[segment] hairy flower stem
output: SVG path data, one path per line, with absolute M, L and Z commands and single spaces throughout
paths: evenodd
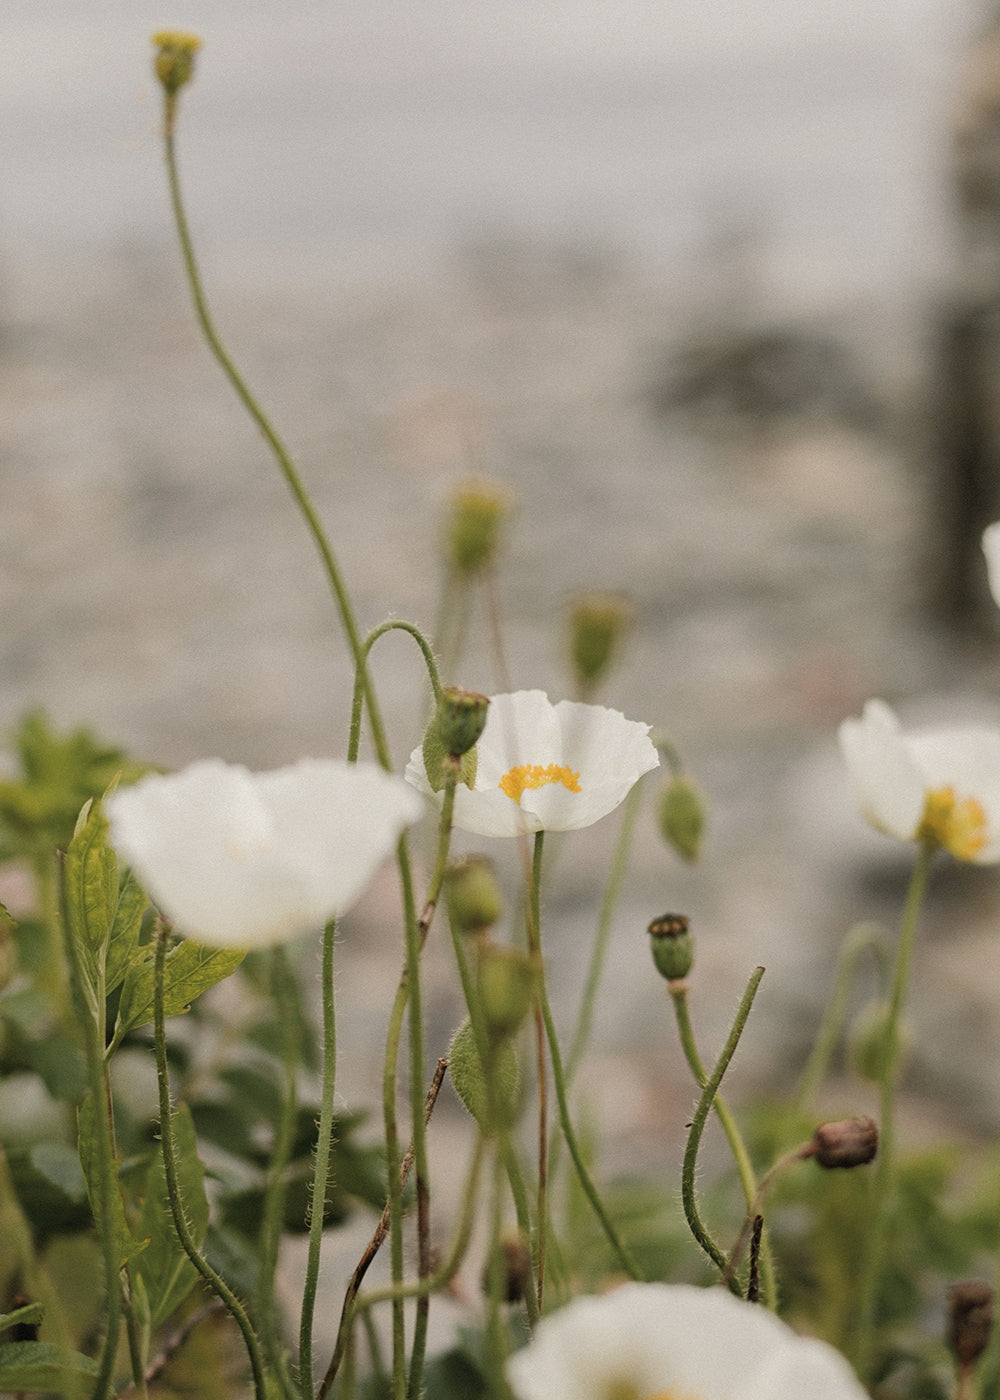
M 180 1191 L 174 1142 L 165 1028 L 164 991 L 167 939 L 166 927 L 158 921 L 155 936 L 154 969 L 154 1042 L 159 1098 L 161 1146 L 169 1206 L 178 1240 L 191 1262 L 208 1285 L 224 1304 L 239 1328 L 246 1348 L 252 1372 L 255 1400 L 267 1400 L 267 1386 L 260 1346 L 246 1308 L 228 1284 L 209 1263 L 194 1241 Z
M 438 667 L 430 644 L 416 625 L 402 619 L 389 619 L 373 629 L 364 640 L 363 649 L 366 661 L 376 641 L 391 630 L 398 630 L 407 633 L 416 641 L 423 655 L 432 689 L 435 706 L 440 701 L 441 685 Z M 362 711 L 364 700 L 364 676 L 360 670 L 356 670 L 352 704 L 349 744 L 349 761 L 356 762 L 360 740 Z
M 197 319 L 208 346 L 244 407 L 260 431 L 272 453 L 318 550 L 362 687 L 368 710 L 375 750 L 383 767 L 390 768 L 384 725 L 369 674 L 353 607 L 332 548 L 307 491 L 287 449 L 226 349 L 215 326 L 207 304 L 181 193 L 175 145 L 176 101 L 167 93 L 164 141 L 171 205 L 189 287 Z
M 694 1114 L 685 1149 L 682 1172 L 682 1199 L 686 1220 L 696 1240 L 718 1269 L 732 1292 L 741 1297 L 739 1286 L 729 1274 L 728 1260 L 711 1236 L 701 1219 L 696 1200 L 695 1183 L 697 1156 L 703 1131 L 723 1077 L 737 1047 L 765 968 L 757 967 L 752 974 L 740 1003 L 730 1032 L 712 1072 L 705 1080 L 701 1095 Z
M 734 1159 L 748 1211 L 754 1213 L 758 1201 L 759 1189 L 752 1163 L 736 1121 L 722 1095 L 716 1092 L 713 1106 L 725 1135 Z M 704 1089 L 708 1076 L 698 1050 L 690 1017 L 687 996 L 687 983 L 683 978 L 668 981 L 668 989 L 674 1006 L 679 1036 L 686 1060 L 699 1086 Z M 773 1310 L 777 1305 L 777 1292 L 773 1258 L 768 1239 L 764 1236 L 761 1243 L 760 1266 L 763 1300 Z
M 309 1211 L 309 1241 L 301 1308 L 299 1338 L 299 1375 L 302 1400 L 312 1400 L 314 1389 L 313 1328 L 332 1147 L 337 1056 L 334 981 L 335 920 L 330 920 L 324 929 L 322 949 L 321 989 L 323 1033 L 322 1038 L 323 1051 L 321 1103 Z
M 641 1280 L 641 1273 L 610 1218 L 584 1162 L 576 1137 L 569 1110 L 566 1079 L 557 1033 L 548 998 L 543 967 L 538 978 L 538 1005 L 546 1036 L 561 1127 L 581 1187 L 623 1271 L 633 1280 Z M 539 893 L 544 832 L 536 833 L 532 869 L 532 882 L 529 900 L 529 917 L 535 931 L 535 942 L 531 951 L 540 952 L 540 897 Z M 545 1234 L 545 1217 L 538 1221 L 538 1230 Z M 541 1284 L 539 1284 L 539 1308 L 541 1312 Z
M 929 840 L 921 843 L 908 890 L 902 918 L 884 1034 L 879 1092 L 879 1144 L 867 1215 L 868 1225 L 858 1293 L 858 1311 L 852 1358 L 858 1374 L 864 1379 L 871 1368 L 875 1328 L 887 1241 L 894 1174 L 894 1122 L 895 1090 L 898 1077 L 898 1042 L 919 918 L 926 892 L 930 867 L 937 845 Z

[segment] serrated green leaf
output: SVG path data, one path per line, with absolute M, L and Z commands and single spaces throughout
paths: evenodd
M 197 1280 L 198 1275 L 178 1240 L 169 1204 L 162 1154 L 158 1154 L 150 1165 L 146 1185 L 146 1197 L 138 1225 L 138 1234 L 148 1240 L 147 1247 L 137 1261 L 135 1271 L 145 1290 L 151 1326 L 154 1330 L 179 1306 Z M 181 1199 L 195 1243 L 201 1246 L 208 1228 L 209 1210 L 204 1188 L 204 1170 L 198 1154 L 194 1124 L 186 1105 L 175 1108 L 172 1119 L 176 1165 Z
M 105 973 L 105 991 L 109 994 L 115 990 L 123 980 L 137 952 L 143 915 L 148 907 L 147 897 L 130 870 L 126 870 L 120 881 L 107 950 Z
M 164 1015 L 168 1017 L 184 1013 L 195 998 L 231 974 L 245 957 L 245 950 L 213 949 L 189 940 L 182 940 L 167 955 L 165 963 L 164 994 Z M 127 1032 L 152 1022 L 154 1013 L 153 984 L 153 957 L 151 948 L 144 951 L 141 957 L 133 961 L 125 975 L 114 1036 L 115 1043 Z
M 117 902 L 118 887 L 117 864 L 114 853 L 108 842 L 108 823 L 99 804 L 88 802 L 82 810 L 77 828 L 66 852 L 65 869 L 67 904 L 71 932 L 96 954 L 106 949 L 109 940 Z
M 83 1391 L 85 1381 L 97 1376 L 98 1366 L 91 1358 L 69 1349 L 46 1343 L 24 1341 L 0 1344 L 0 1392 L 52 1392 L 62 1395 L 77 1395 Z
M 92 1211 L 99 1235 L 103 1238 L 106 1231 L 110 1231 L 115 1243 L 115 1248 L 120 1268 L 145 1248 L 145 1240 L 136 1240 L 128 1226 L 116 1174 L 111 1184 L 109 1213 L 106 1219 L 101 1177 L 102 1166 L 99 1135 L 104 1127 L 98 1120 L 92 1095 L 88 1094 L 81 1104 L 78 1113 L 78 1150 Z

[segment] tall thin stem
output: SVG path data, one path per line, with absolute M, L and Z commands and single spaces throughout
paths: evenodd
M 258 1340 L 246 1309 L 232 1289 L 206 1259 L 193 1238 L 181 1194 L 174 1141 L 165 1027 L 164 987 L 167 934 L 165 926 L 159 923 L 155 935 L 154 974 L 154 1043 L 159 1099 L 161 1146 L 169 1206 L 178 1240 L 190 1260 L 204 1280 L 225 1305 L 241 1332 L 250 1362 L 256 1400 L 266 1400 L 267 1390 L 263 1361 Z
M 906 997 L 918 923 L 926 892 L 931 863 L 937 846 L 929 840 L 919 846 L 902 916 L 888 1009 L 883 1035 L 881 1075 L 879 1086 L 879 1144 L 868 1210 L 866 1244 L 858 1293 L 858 1311 L 853 1353 L 854 1365 L 863 1379 L 870 1369 L 891 1208 L 891 1196 L 894 1177 L 894 1124 L 895 1090 L 899 1072 L 898 1053 L 899 1029 Z

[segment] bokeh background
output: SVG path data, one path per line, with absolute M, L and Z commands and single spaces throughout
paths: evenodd
M 0 610 L 0 725 L 41 704 L 61 727 L 83 724 L 165 766 L 213 753 L 261 767 L 344 750 L 351 675 L 319 564 L 275 469 L 197 335 L 171 230 L 149 35 L 165 25 L 197 29 L 205 41 L 178 130 L 182 176 L 211 303 L 231 347 L 292 447 L 331 535 L 366 626 L 398 613 L 431 627 L 438 601 L 440 520 L 455 483 L 472 472 L 503 482 L 517 503 L 499 581 L 513 684 L 568 694 L 564 610 L 575 589 L 625 589 L 636 607 L 630 643 L 602 698 L 672 735 L 707 796 L 711 824 L 702 863 L 683 868 L 644 821 L 618 918 L 589 1084 L 621 1161 L 648 1151 L 650 1126 L 680 1128 L 691 1097 L 645 945 L 645 924 L 669 907 L 690 913 L 698 939 L 695 1008 L 710 1053 L 754 964 L 769 968 L 735 1073 L 780 1086 L 795 1078 L 845 929 L 858 918 L 897 918 L 910 856 L 867 830 L 852 810 L 836 747 L 836 724 L 878 693 L 913 720 L 1000 719 L 1000 642 L 978 554 L 978 528 L 1000 510 L 993 451 L 993 143 L 1000 77 L 984 5 L 968 0 L 613 0 L 337 0 L 190 0 L 174 13 L 138 0 L 8 0 L 0 13 Z M 980 1134 L 1000 1123 L 1000 916 L 996 873 L 941 868 L 916 969 L 919 1048 L 908 1080 L 917 1124 Z M 362 1091 L 398 965 L 391 878 L 359 908 L 341 967 L 343 1093 Z M 546 937 L 560 1006 L 572 1009 L 613 834 L 612 819 L 564 848 L 552 880 Z M 411 646 L 384 642 L 376 663 L 400 765 L 421 731 L 426 696 Z M 454 986 L 432 948 L 431 1041 L 454 1023 Z M 487 648 L 474 636 L 466 684 L 492 689 Z

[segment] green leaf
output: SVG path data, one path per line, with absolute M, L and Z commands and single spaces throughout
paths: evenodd
M 78 949 L 89 1004 L 95 1015 L 103 1013 L 103 1007 L 97 1008 L 102 985 L 105 960 L 117 898 L 118 882 L 116 857 L 107 840 L 108 824 L 98 804 L 88 801 L 81 812 L 73 838 L 67 848 L 64 865 L 64 886 L 68 933 Z
M 213 949 L 189 940 L 181 940 L 167 955 L 165 965 L 164 994 L 164 1013 L 166 1017 L 184 1013 L 196 997 L 231 974 L 245 957 L 245 950 Z M 145 948 L 141 956 L 130 965 L 124 979 L 114 1037 L 116 1043 L 129 1031 L 152 1022 L 154 1009 L 153 990 L 153 949 Z
M 198 1275 L 177 1238 L 169 1203 L 162 1153 L 151 1162 L 147 1177 L 145 1201 L 138 1225 L 138 1235 L 148 1238 L 148 1245 L 137 1261 L 136 1272 L 145 1289 L 151 1325 L 155 1329 L 175 1311 L 197 1281 Z M 182 1104 L 175 1109 L 172 1120 L 180 1197 L 196 1244 L 201 1245 L 208 1229 L 209 1210 L 204 1187 L 204 1170 L 198 1154 L 194 1125 L 188 1108 Z
M 17 1326 L 33 1326 L 40 1323 L 45 1311 L 40 1303 L 30 1303 L 16 1309 L 12 1312 L 0 1315 L 0 1331 L 5 1331 Z
M 148 907 L 148 901 L 145 893 L 130 871 L 126 870 L 120 881 L 108 945 L 105 975 L 105 990 L 109 995 L 122 982 L 137 952 L 143 915 Z
M 87 1185 L 87 1190 L 98 1233 L 104 1239 L 106 1231 L 110 1231 L 115 1243 L 115 1250 L 120 1268 L 145 1248 L 145 1242 L 134 1237 L 127 1223 L 117 1177 L 116 1162 L 114 1178 L 110 1184 L 110 1218 L 105 1218 L 100 1143 L 99 1134 L 105 1129 L 97 1117 L 92 1094 L 88 1094 L 81 1104 L 78 1113 L 78 1147 L 80 1162 Z
M 98 1366 L 92 1359 L 78 1352 L 46 1343 L 24 1341 L 0 1344 L 0 1392 L 52 1392 L 62 1395 L 77 1395 L 83 1391 L 85 1381 L 97 1376 Z

